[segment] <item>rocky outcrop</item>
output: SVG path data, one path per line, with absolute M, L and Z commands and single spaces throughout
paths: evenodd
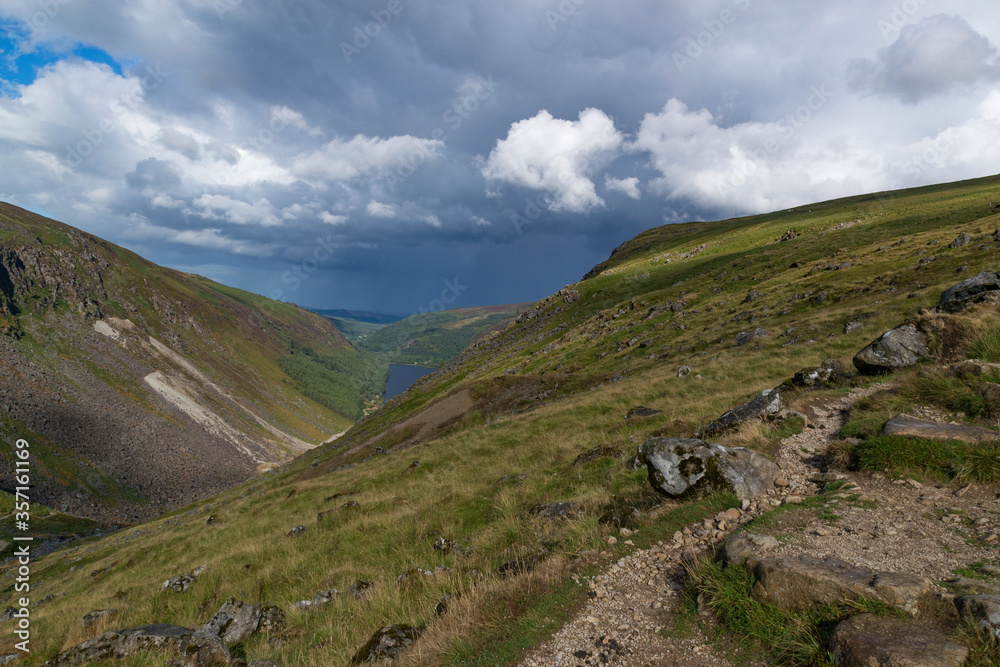
M 753 570 L 756 581 L 751 596 L 758 601 L 771 604 L 786 610 L 802 611 L 818 605 L 839 604 L 850 600 L 867 599 L 878 600 L 912 614 L 917 614 L 920 598 L 930 591 L 932 585 L 929 580 L 911 575 L 878 571 L 852 566 L 833 558 L 822 559 L 811 556 L 801 556 L 794 558 L 766 558 L 759 561 Z
M 668 438 L 654 438 L 645 442 L 640 448 L 640 452 L 647 466 L 649 482 L 657 492 L 672 498 L 680 498 L 720 489 L 732 490 L 742 499 L 749 499 L 765 493 L 774 488 L 775 480 L 780 477 L 780 469 L 766 457 L 745 448 L 727 448 L 717 444 L 694 439 Z
M 906 323 L 887 332 L 857 353 L 853 360 L 855 367 L 862 373 L 868 375 L 883 374 L 915 365 L 930 355 L 928 337 L 912 323 Z
M 178 626 L 166 624 L 154 624 L 123 630 L 106 632 L 97 637 L 65 651 L 45 664 L 54 667 L 73 667 L 103 660 L 124 658 L 141 651 L 158 650 L 174 653 L 181 653 L 190 643 L 193 634 L 192 630 Z
M 883 617 L 865 614 L 852 617 L 838 624 L 830 638 L 830 648 L 836 664 L 841 667 L 962 667 L 969 656 L 969 649 L 952 642 L 938 630 L 927 624 L 906 619 Z
M 410 648 L 416 641 L 422 633 L 422 629 L 407 625 L 390 625 L 382 628 L 373 634 L 366 644 L 352 657 L 352 663 L 356 664 L 377 662 L 383 660 L 392 660 Z
M 778 416 L 785 407 L 781 397 L 781 390 L 777 389 L 765 390 L 748 403 L 739 406 L 727 412 L 717 419 L 703 427 L 700 432 L 700 437 L 711 437 L 735 428 L 747 421 L 757 419 L 770 419 Z
M 973 444 L 979 444 L 1000 441 L 1000 433 L 980 427 L 926 421 L 907 415 L 899 415 L 887 422 L 883 430 L 883 435 L 894 436 L 920 438 L 932 440 L 955 440 Z
M 1000 298 L 1000 273 L 990 271 L 981 273 L 957 284 L 942 293 L 937 307 L 939 311 L 946 313 L 956 313 L 978 303 L 996 303 Z

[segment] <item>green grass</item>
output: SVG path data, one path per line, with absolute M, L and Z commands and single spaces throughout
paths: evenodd
M 940 441 L 892 436 L 877 436 L 852 447 L 851 464 L 855 469 L 882 472 L 899 477 L 912 477 L 925 478 L 936 482 L 977 483 L 991 483 L 1000 481 L 1000 444 L 972 444 L 956 441 Z
M 968 354 L 970 358 L 977 359 L 981 361 L 993 363 L 1000 362 L 1000 330 L 993 329 L 982 334 L 973 341 L 969 348 Z

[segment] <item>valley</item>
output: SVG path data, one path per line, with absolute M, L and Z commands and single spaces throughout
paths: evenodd
M 139 409 L 158 417 L 163 433 L 196 431 L 241 459 L 281 464 L 251 478 L 217 483 L 217 493 L 175 506 L 143 523 L 48 554 L 33 564 L 35 650 L 18 664 L 81 664 L 74 648 L 121 629 L 165 622 L 189 631 L 206 625 L 230 598 L 274 612 L 237 641 L 209 643 L 231 664 L 346 665 L 362 661 L 361 650 L 379 629 L 394 626 L 398 665 L 641 664 L 678 646 L 715 652 L 717 660 L 763 659 L 764 664 L 828 664 L 832 627 L 856 612 L 837 606 L 825 616 L 780 616 L 817 647 L 811 655 L 784 653 L 777 638 L 752 635 L 765 616 L 735 617 L 726 608 L 776 616 L 773 607 L 753 606 L 743 585 L 755 575 L 717 557 L 731 534 L 771 536 L 790 556 L 812 549 L 866 566 L 887 566 L 857 552 L 856 532 L 880 507 L 903 523 L 902 508 L 919 502 L 938 524 L 966 484 L 974 483 L 955 529 L 962 545 L 927 575 L 927 591 L 945 606 L 974 590 L 958 576 L 992 586 L 991 575 L 966 574 L 1000 562 L 992 513 L 1000 455 L 990 447 L 972 464 L 966 449 L 933 446 L 953 458 L 905 458 L 916 440 L 886 438 L 881 431 L 896 415 L 916 413 L 994 432 L 998 407 L 976 380 L 955 370 L 970 354 L 989 364 L 1000 360 L 992 344 L 1000 319 L 990 301 L 951 314 L 936 310 L 946 289 L 983 272 L 999 270 L 1000 177 L 835 200 L 742 219 L 664 225 L 623 244 L 584 278 L 479 333 L 459 356 L 359 421 L 338 439 L 301 452 L 345 428 L 350 416 L 337 414 L 337 373 L 353 375 L 357 397 L 378 384 L 363 359 L 333 345 L 344 337 L 321 317 L 183 275 L 162 274 L 179 289 L 206 294 L 243 316 L 214 325 L 236 327 L 211 342 L 231 355 L 220 361 L 203 351 L 211 310 L 160 306 L 167 296 L 139 291 L 149 308 L 112 286 L 99 314 L 22 295 L 9 316 L 4 362 L 32 391 L 6 387 L 4 405 L 22 405 L 4 428 L 61 453 L 67 438 L 27 410 L 36 403 L 52 415 L 63 387 L 67 415 L 84 396 L 70 380 L 85 378 L 111 414 L 111 396 L 132 395 L 108 435 Z M 724 488 L 709 488 L 671 499 L 653 489 L 650 463 L 637 455 L 650 441 L 700 438 L 774 459 L 786 478 L 752 500 Z M 862 374 L 853 360 L 860 350 L 907 321 L 926 335 L 926 349 L 894 373 Z M 97 450 L 82 448 L 67 478 L 86 480 L 103 493 L 116 494 Z M 778 387 L 783 410 L 717 427 L 721 416 Z M 965 649 L 969 665 L 992 664 L 996 647 L 960 630 L 957 619 L 946 641 Z M 163 665 L 165 652 L 136 649 L 126 664 Z M 0 575 L 11 605 L 15 569 L 8 563 Z M 828 552 L 816 530 L 839 531 Z M 257 334 L 234 323 L 248 318 L 261 328 Z M 369 346 L 395 323 L 365 336 Z M 12 653 L 13 640 L 1 638 L 0 653 Z M 85 614 L 107 611 L 83 627 Z

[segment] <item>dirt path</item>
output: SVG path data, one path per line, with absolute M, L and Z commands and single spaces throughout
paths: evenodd
M 713 548 L 738 526 L 781 504 L 789 496 L 814 495 L 820 487 L 807 478 L 818 472 L 826 447 L 839 431 L 843 421 L 843 413 L 855 400 L 875 390 L 866 389 L 853 391 L 849 396 L 824 400 L 803 410 L 809 418 L 809 425 L 803 433 L 783 440 L 775 459 L 786 475 L 787 486 L 749 504 L 744 503 L 744 510 L 690 526 L 675 534 L 671 540 L 622 558 L 592 582 L 580 581 L 594 593 L 578 614 L 549 640 L 526 655 L 519 664 L 524 667 L 571 667 L 597 665 L 675 665 L 683 667 L 726 667 L 732 665 L 722 650 L 704 636 L 694 623 L 689 635 L 682 637 L 671 636 L 674 619 L 683 604 L 681 556 L 687 552 L 702 553 Z M 627 534 L 616 537 L 620 540 L 629 538 Z

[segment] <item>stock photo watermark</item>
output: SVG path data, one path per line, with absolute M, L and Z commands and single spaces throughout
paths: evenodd
M 892 10 L 889 15 L 878 20 L 877 26 L 887 44 L 898 38 L 903 28 L 912 22 L 921 8 L 931 0 L 904 0 L 906 1 L 892 5 Z
M 562 0 L 555 9 L 550 9 L 546 10 L 545 17 L 551 30 L 556 31 L 561 25 L 565 23 L 578 11 L 580 7 L 588 2 L 588 0 Z
M 374 9 L 369 12 L 374 20 L 355 26 L 353 33 L 353 38 L 350 42 L 341 41 L 339 46 L 345 61 L 349 64 L 366 49 L 392 24 L 405 8 L 402 0 L 389 0 L 383 9 Z
M 139 83 L 139 89 L 109 104 L 110 115 L 103 118 L 96 127 L 81 131 L 82 139 L 75 144 L 67 144 L 64 162 L 70 168 L 77 168 L 104 143 L 105 139 L 116 131 L 124 117 L 131 111 L 135 111 L 144 100 L 146 94 L 160 87 L 169 74 L 158 65 L 149 65 L 142 73 Z
M 679 73 L 683 73 L 686 68 L 693 64 L 723 36 L 728 27 L 736 23 L 738 15 L 733 9 L 725 8 L 717 16 L 706 20 L 702 24 L 704 29 L 683 38 L 684 47 L 683 51 L 675 51 L 672 55 L 673 61 Z M 732 0 L 732 4 L 740 11 L 746 11 L 750 5 L 750 0 Z
M 15 533 L 12 539 L 15 544 L 14 556 L 17 567 L 14 579 L 14 591 L 23 595 L 16 600 L 13 615 L 15 622 L 13 633 L 19 641 L 15 643 L 15 648 L 22 652 L 30 652 L 31 625 L 30 614 L 31 566 L 31 549 L 30 544 L 34 539 L 26 534 L 30 528 L 31 517 L 30 512 L 30 446 L 27 440 L 18 439 L 15 444 L 14 478 L 15 486 L 15 505 L 13 518 Z

